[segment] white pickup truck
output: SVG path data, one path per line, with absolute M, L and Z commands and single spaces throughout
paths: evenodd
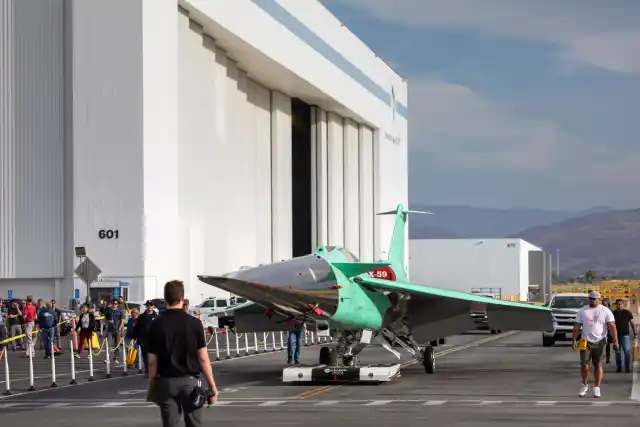
M 214 326 L 222 328 L 226 326 L 232 327 L 234 323 L 233 320 L 233 311 L 226 312 L 230 307 L 248 302 L 245 298 L 237 297 L 231 296 L 233 297 L 221 297 L 209 298 L 205 300 L 200 304 L 190 309 L 191 314 L 201 319 L 206 326 Z
M 554 346 L 557 341 L 571 341 L 574 322 L 576 315 L 579 309 L 589 304 L 588 295 L 581 293 L 563 293 L 559 294 L 554 294 L 548 305 L 552 310 L 554 321 L 554 329 L 542 333 L 543 346 L 547 347 Z

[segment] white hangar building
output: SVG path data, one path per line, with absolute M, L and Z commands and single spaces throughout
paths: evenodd
M 394 218 L 374 214 L 407 203 L 407 83 L 316 0 L 0 0 L 0 94 L 0 297 L 33 295 L 67 302 L 79 290 L 82 299 L 87 289 L 73 274 L 79 262 L 73 249 L 80 246 L 103 272 L 91 297 L 102 299 L 120 291 L 130 301 L 162 296 L 163 283 L 173 278 L 183 279 L 191 302 L 222 292 L 198 281 L 197 274 L 214 274 L 309 253 L 319 244 L 344 245 L 363 260 L 385 259 Z
M 552 269 L 550 255 L 541 248 L 519 238 L 498 238 L 476 239 L 455 238 L 451 239 L 409 239 L 410 254 L 409 269 L 411 281 L 417 284 L 465 292 L 489 293 L 507 299 L 517 301 L 544 301 L 545 294 L 550 295 Z

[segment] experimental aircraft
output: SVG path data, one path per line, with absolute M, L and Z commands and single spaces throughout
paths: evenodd
M 425 212 L 409 211 L 398 205 L 396 210 L 378 214 L 396 216 L 388 260 L 375 262 L 361 262 L 347 249 L 331 246 L 319 246 L 315 253 L 280 262 L 247 268 L 219 276 L 197 276 L 201 281 L 245 298 L 250 301 L 233 308 L 236 332 L 265 332 L 286 330 L 286 322 L 293 320 L 316 326 L 317 332 L 338 338 L 335 348 L 324 347 L 320 349 L 319 365 L 354 367 L 359 365 L 359 353 L 374 339 L 399 359 L 400 355 L 393 347 L 403 347 L 422 365 L 427 373 L 435 372 L 434 341 L 470 330 L 475 329 L 471 311 L 486 311 L 490 330 L 518 330 L 541 331 L 553 329 L 552 311 L 547 307 L 497 300 L 493 298 L 410 283 L 405 266 L 405 233 L 408 214 Z

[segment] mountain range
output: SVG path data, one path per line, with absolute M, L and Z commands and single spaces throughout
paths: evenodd
M 492 238 L 519 237 L 552 253 L 555 259 L 557 249 L 560 253 L 560 277 L 569 277 L 581 275 L 588 270 L 595 270 L 598 276 L 607 275 L 630 277 L 640 273 L 640 256 L 637 247 L 640 240 L 640 209 L 628 210 L 617 210 L 603 205 L 580 211 L 558 211 L 527 208 L 501 209 L 482 208 L 463 206 L 433 206 L 412 204 L 411 209 L 433 212 L 428 216 L 416 215 L 411 218 L 409 231 L 410 239 L 429 238 Z

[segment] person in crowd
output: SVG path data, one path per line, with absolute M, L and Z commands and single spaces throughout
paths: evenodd
M 218 394 L 205 341 L 202 322 L 184 312 L 184 283 L 175 279 L 165 284 L 164 297 L 167 306 L 165 311 L 152 322 L 149 332 L 148 342 L 149 386 L 147 400 L 159 405 L 163 427 L 177 426 L 182 416 L 187 427 L 198 427 L 202 425 L 202 410 L 192 405 L 189 397 L 199 385 L 199 376 L 203 375 L 210 392 L 208 399 L 209 405 L 216 401 Z
M 51 304 L 52 308 L 56 313 L 57 322 L 55 326 L 55 344 L 58 350 L 62 350 L 63 346 L 62 347 L 61 336 L 61 325 L 59 324 L 62 320 L 62 312 L 57 308 L 55 300 L 51 300 Z
M 6 347 L 6 344 L 2 343 L 7 337 L 8 334 L 6 330 L 6 308 L 4 303 L 1 299 L 0 302 L 0 350 L 1 350 Z
M 126 329 L 126 338 L 127 346 L 131 345 L 134 339 L 134 331 L 135 325 L 139 316 L 138 308 L 132 308 L 128 320 L 127 318 Z
M 139 315 L 133 333 L 133 337 L 139 345 L 139 351 L 143 360 L 145 376 L 148 376 L 148 343 L 149 331 L 153 321 L 159 316 L 154 309 L 154 305 L 153 301 L 149 300 L 145 304 L 146 310 Z
M 624 356 L 625 373 L 631 373 L 632 358 L 632 352 L 630 332 L 633 332 L 635 339 L 636 333 L 632 312 L 624 308 L 624 303 L 622 299 L 616 299 L 616 308 L 613 312 L 618 338 L 620 345 L 620 351 L 616 352 L 615 358 L 616 360 L 616 372 L 622 372 L 622 360 Z
M 23 310 L 22 309 L 24 325 L 25 342 L 26 348 L 24 356 L 29 356 L 29 350 L 34 356 L 35 352 L 34 351 L 35 349 L 33 341 L 33 335 L 36 317 L 38 317 L 36 307 L 33 302 L 33 296 L 27 296 L 27 300 Z
M 23 334 L 22 327 L 20 321 L 20 317 L 23 315 L 17 300 L 11 300 L 10 306 L 7 310 L 7 321 L 8 333 L 11 338 L 19 336 Z M 22 338 L 11 341 L 12 350 L 15 352 L 17 348 L 20 349 L 24 349 L 24 342 Z
M 581 341 L 586 339 L 584 347 L 580 349 L 580 355 L 582 384 L 578 395 L 583 398 L 588 392 L 589 365 L 593 363 L 595 381 L 593 392 L 594 397 L 598 398 L 602 396 L 600 388 L 603 378 L 602 360 L 607 338 L 607 327 L 612 335 L 613 346 L 617 350 L 619 347 L 614 315 L 610 309 L 602 305 L 600 301 L 601 293 L 594 291 L 590 291 L 588 295 L 589 305 L 581 308 L 578 312 L 575 319 L 573 334 L 572 347 L 575 351 L 578 347 L 577 337 L 581 333 Z
M 93 334 L 96 327 L 96 322 L 94 314 L 94 310 L 85 305 L 83 307 L 76 327 L 79 334 L 78 351 L 75 356 L 76 358 L 80 358 L 86 340 L 89 351 L 91 351 Z
M 119 301 L 113 298 L 111 307 L 106 310 L 105 317 L 107 324 L 107 330 L 106 339 L 111 339 L 113 344 L 110 348 L 114 350 L 113 359 L 115 365 L 120 365 L 120 359 L 119 355 L 120 347 L 123 341 L 124 319 L 124 311 L 119 306 Z M 108 363 L 105 359 L 104 364 Z
M 39 317 L 40 311 L 47 309 L 46 308 L 42 299 L 38 299 L 37 301 L 36 308 L 37 311 L 35 323 L 35 329 L 38 330 L 40 329 L 38 321 Z M 37 339 L 34 344 L 38 349 L 42 349 L 44 347 L 42 338 L 40 335 L 40 339 Z
M 610 364 L 611 358 L 611 346 L 613 341 L 610 332 L 608 332 L 607 335 L 607 340 L 605 346 L 605 362 L 606 364 Z M 603 298 L 602 301 L 602 305 L 610 309 L 611 311 L 610 303 L 608 298 Z
M 52 347 L 55 337 L 55 326 L 58 320 L 55 311 L 52 307 L 52 305 L 49 301 L 46 305 L 45 310 L 41 311 L 38 317 L 40 328 L 44 341 L 45 359 L 48 359 L 52 357 Z M 33 306 L 34 310 L 35 312 L 35 306 Z
M 300 355 L 302 343 L 302 339 L 304 332 L 304 323 L 294 318 L 287 320 L 286 326 L 288 331 L 287 344 L 287 363 L 291 365 L 292 361 L 296 364 L 300 364 Z

